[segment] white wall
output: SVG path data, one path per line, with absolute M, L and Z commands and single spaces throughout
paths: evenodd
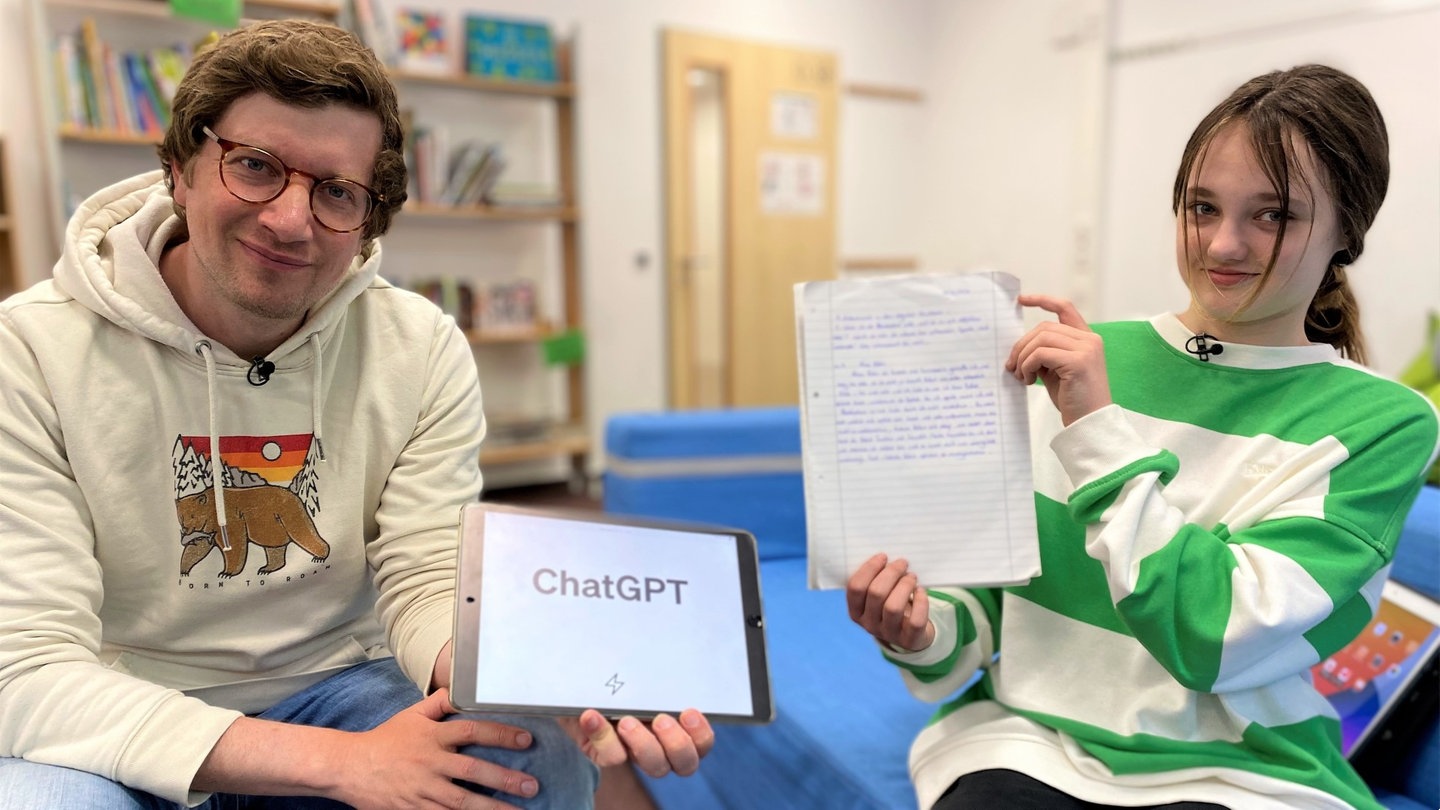
M 1426 312 L 1440 308 L 1440 47 L 1440 1 L 1398 3 L 1373 0 L 1285 0 L 1260 4 L 1228 1 L 1201 8 L 1168 0 L 1120 0 L 1116 16 L 1116 58 L 1111 69 L 1108 157 L 1103 211 L 1105 280 L 1100 289 L 1098 313 L 1106 319 L 1151 314 L 1185 301 L 1185 291 L 1175 268 L 1173 218 L 1169 207 L 1174 174 L 1186 139 L 1201 116 L 1243 81 L 1262 72 L 1309 62 L 1325 63 L 1351 73 L 1368 86 L 1386 118 L 1390 141 L 1391 177 L 1388 195 L 1366 240 L 1364 253 L 1348 274 L 1359 298 L 1371 365 L 1391 375 L 1403 369 L 1424 343 Z
M 1027 0 L 1003 2 L 980 2 L 934 4 L 931 25 L 936 41 L 926 83 L 930 98 L 923 155 L 927 165 L 920 206 L 906 213 L 919 223 L 925 266 L 938 269 L 998 269 L 1018 276 L 1026 290 L 1069 296 L 1086 309 L 1093 285 L 1093 212 L 1098 194 L 1094 150 L 1103 92 L 1105 0 Z

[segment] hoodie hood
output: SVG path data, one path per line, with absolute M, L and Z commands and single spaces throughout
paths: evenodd
M 120 182 L 96 192 L 78 208 L 67 226 L 64 254 L 53 270 L 56 285 L 90 310 L 125 329 L 192 355 L 205 337 L 180 308 L 157 270 L 165 247 L 186 233 L 185 222 L 174 212 L 173 199 L 163 183 L 163 172 L 156 170 Z M 380 264 L 380 243 L 371 239 L 333 290 L 313 307 L 301 328 L 266 358 L 280 366 L 297 365 L 310 355 L 295 353 L 317 334 L 323 344 L 354 298 L 375 280 Z M 209 342 L 218 364 L 249 366 L 250 359 L 237 357 L 228 347 Z

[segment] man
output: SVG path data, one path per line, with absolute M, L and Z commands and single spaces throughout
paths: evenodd
M 219 801 L 222 795 L 287 797 L 278 806 L 334 806 L 332 799 L 357 807 L 584 807 L 592 802 L 599 766 L 632 760 L 649 774 L 692 773 L 714 740 L 707 721 L 695 710 L 645 726 L 630 717 L 613 726 L 593 710 L 570 722 L 447 716 L 456 526 L 461 506 L 479 497 L 478 449 L 484 425 L 474 359 L 454 323 L 425 301 L 379 280 L 380 236 L 406 196 L 396 95 L 379 62 L 351 35 L 330 26 L 285 20 L 258 24 L 228 35 L 197 57 L 173 100 L 173 121 L 160 150 L 162 169 L 102 190 L 75 212 L 54 278 L 0 304 L 0 538 L 0 807 L 156 807 Z

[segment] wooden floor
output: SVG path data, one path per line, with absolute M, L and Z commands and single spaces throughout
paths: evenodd
M 519 506 L 563 508 L 573 510 L 600 510 L 601 503 L 585 494 L 573 493 L 565 483 L 489 490 L 484 495 L 482 500 Z M 596 795 L 596 810 L 658 810 L 631 767 L 628 764 L 602 769 L 601 780 Z

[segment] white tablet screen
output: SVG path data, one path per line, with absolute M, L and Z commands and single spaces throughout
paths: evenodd
M 607 710 L 676 712 L 691 706 L 713 715 L 753 716 L 752 660 L 742 588 L 740 548 L 735 535 L 567 519 L 493 509 L 484 511 L 477 635 L 474 663 L 475 702 L 484 705 L 593 708 Z

